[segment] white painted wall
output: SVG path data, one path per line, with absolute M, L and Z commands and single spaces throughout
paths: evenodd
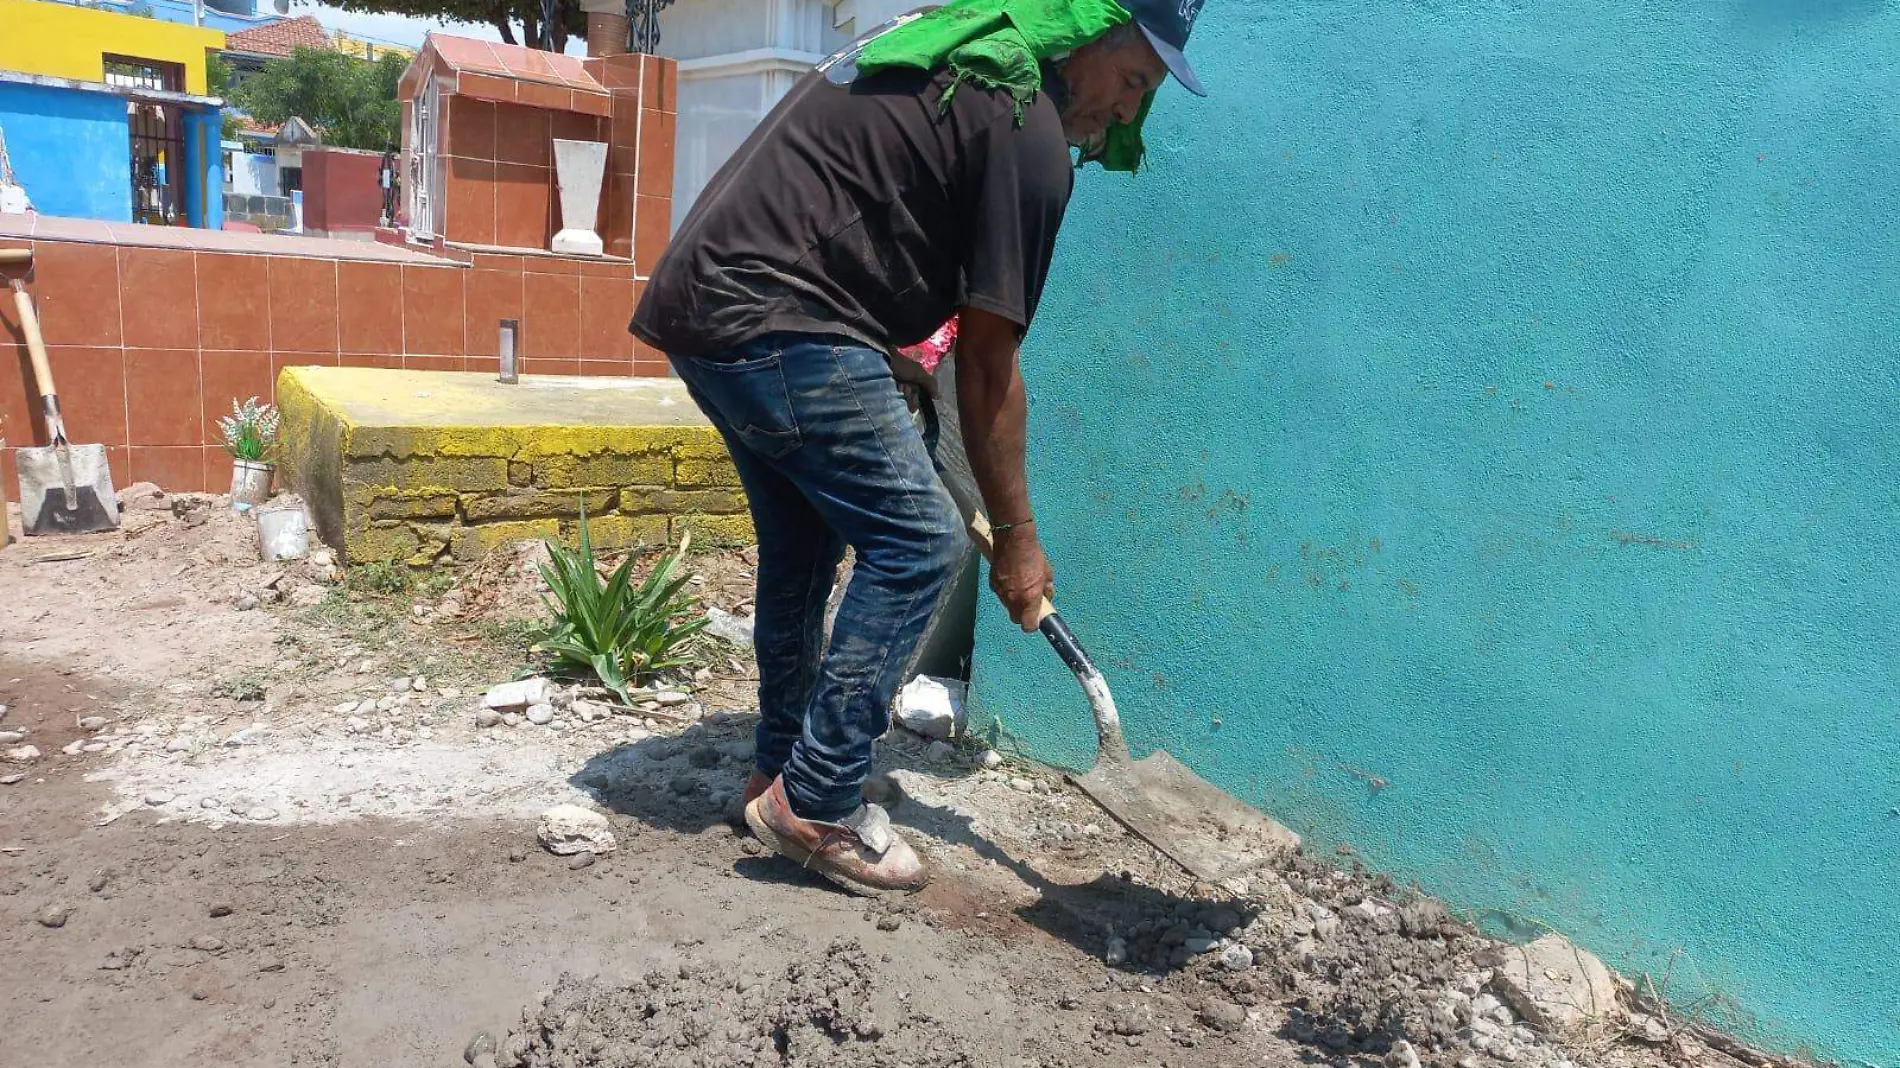
M 676 229 L 712 176 L 800 77 L 827 54 L 884 21 L 920 6 L 920 0 L 680 0 L 661 14 L 661 54 L 680 61 L 673 224 Z

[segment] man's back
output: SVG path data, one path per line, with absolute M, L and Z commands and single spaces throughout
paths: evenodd
M 1007 95 L 966 83 L 942 106 L 948 75 L 899 68 L 840 88 L 816 73 L 804 77 L 709 183 L 653 273 L 631 328 L 638 336 L 673 356 L 713 353 L 770 333 L 844 336 L 887 352 L 925 339 L 966 302 L 1027 326 L 1035 310 L 1074 177 L 1057 109 L 1045 93 L 1021 113 Z

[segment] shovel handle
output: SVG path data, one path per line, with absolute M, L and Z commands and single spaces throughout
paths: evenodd
M 0 265 L 15 265 L 32 263 L 32 249 L 20 248 L 6 248 L 0 250 Z
M 994 539 L 991 525 L 982 511 L 975 511 L 970 519 L 969 531 L 972 541 L 985 560 L 994 563 Z M 1045 597 L 1040 600 L 1035 620 L 1038 627 L 1053 617 L 1057 617 L 1057 610 L 1051 601 Z
M 65 433 L 51 369 L 39 324 L 31 299 L 19 279 L 12 279 L 11 283 L 14 299 L 26 340 L 37 388 L 41 397 L 49 434 L 56 444 L 65 440 Z

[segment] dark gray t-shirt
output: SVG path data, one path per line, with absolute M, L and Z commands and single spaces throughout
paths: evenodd
M 672 356 L 709 356 L 767 334 L 783 332 L 844 336 L 887 352 L 925 340 L 963 305 L 977 307 L 1028 328 L 1035 313 L 1073 183 L 1073 168 L 1056 106 L 1046 92 L 1023 110 L 1021 124 L 1010 96 L 967 83 L 956 90 L 947 109 L 939 107 L 949 74 L 894 68 L 841 88 L 815 72 L 803 78 L 708 184 L 652 274 L 631 324 L 633 334 Z

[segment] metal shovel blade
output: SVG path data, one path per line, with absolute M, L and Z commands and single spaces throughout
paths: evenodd
M 1199 776 L 1163 750 L 1137 761 L 1125 762 L 1105 757 L 1088 773 L 1070 780 L 1133 834 L 1147 842 L 1202 881 L 1217 884 L 1245 874 L 1299 847 L 1299 835 Z
M 103 444 L 20 448 L 16 453 L 24 533 L 30 536 L 108 531 L 119 528 L 119 508 Z

